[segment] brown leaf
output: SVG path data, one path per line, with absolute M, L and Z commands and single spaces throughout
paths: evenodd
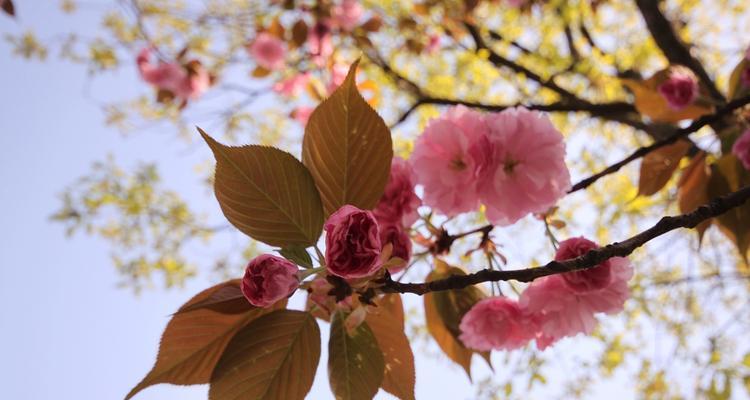
M 252 77 L 257 78 L 263 78 L 267 76 L 271 73 L 271 71 L 261 66 L 257 66 L 251 73 Z
M 382 26 L 383 25 L 382 20 L 379 16 L 373 16 L 373 17 L 366 21 L 362 26 L 363 29 L 368 32 L 375 32 L 379 31 Z
M 672 66 L 656 73 L 650 78 L 645 80 L 627 79 L 622 79 L 621 82 L 632 91 L 635 98 L 635 105 L 638 112 L 657 122 L 673 123 L 688 119 L 694 119 L 706 114 L 713 112 L 713 107 L 707 104 L 703 104 L 696 102 L 679 111 L 671 109 L 666 100 L 658 91 L 658 87 L 663 81 L 667 79 L 672 68 L 685 68 L 680 66 Z M 707 97 L 705 88 L 701 87 L 701 96 Z
M 320 332 L 314 317 L 308 313 L 294 310 L 278 310 L 257 319 L 236 334 L 224 351 L 213 373 L 209 391 L 209 400 L 267 399 L 303 400 L 312 386 L 320 356 Z
M 265 31 L 270 34 L 282 40 L 284 40 L 285 29 L 284 29 L 283 25 L 281 25 L 279 17 L 277 16 L 272 22 L 271 24 Z
M 382 119 L 370 106 L 360 94 L 355 83 L 355 78 L 358 60 L 351 67 L 344 82 L 332 95 L 315 109 L 306 125 L 302 148 L 302 161 L 310 170 L 321 196 L 326 215 L 330 215 L 344 205 L 350 204 L 362 209 L 372 209 L 380 198 L 388 178 L 393 153 L 390 131 Z
M 746 171 L 737 158 L 731 153 L 720 158 L 712 167 L 708 185 L 708 193 L 710 198 L 715 198 L 733 192 L 750 183 L 750 172 Z M 747 254 L 750 247 L 750 201 L 743 205 L 735 208 L 715 218 L 722 232 L 733 241 L 746 264 L 748 260 Z
M 680 140 L 672 144 L 657 149 L 647 154 L 643 159 L 641 163 L 639 181 L 639 195 L 649 196 L 655 194 L 666 185 L 678 167 L 681 159 L 685 156 L 691 145 L 688 141 Z
M 337 400 L 369 400 L 374 397 L 383 381 L 385 366 L 383 354 L 371 329 L 364 321 L 349 336 L 344 323 L 347 316 L 341 312 L 337 312 L 333 314 L 330 330 L 328 371 L 331 388 Z
M 690 162 L 683 170 L 677 185 L 678 189 L 677 199 L 680 212 L 685 213 L 691 212 L 700 206 L 707 203 L 709 200 L 707 188 L 710 176 L 710 170 L 706 163 L 706 153 L 701 151 Z M 711 224 L 711 220 L 707 220 L 699 224 L 696 228 L 700 243 L 705 232 Z
M 234 279 L 215 286 L 213 292 L 204 299 L 196 303 L 183 305 L 175 314 L 179 314 L 199 309 L 207 309 L 221 313 L 228 314 L 234 314 L 247 312 L 254 308 L 247 300 L 244 296 L 240 288 L 241 283 L 241 279 Z
M 399 294 L 390 294 L 378 299 L 375 311 L 368 314 L 365 321 L 373 332 L 384 357 L 385 367 L 385 374 L 383 379 L 382 388 L 386 391 L 403 400 L 414 400 L 415 373 L 414 358 L 408 337 L 404 334 L 404 316 L 403 305 Z
M 292 42 L 296 47 L 300 47 L 304 45 L 307 39 L 308 33 L 308 26 L 304 20 L 300 19 L 293 25 L 292 30 Z
M 425 311 L 425 316 L 428 330 L 446 355 L 452 360 L 463 367 L 471 380 L 471 357 L 475 352 L 465 347 L 458 338 L 460 331 L 458 326 L 463 315 L 477 302 L 486 296 L 476 287 L 472 286 L 469 288 L 456 291 L 436 292 L 430 292 L 423 296 Z M 454 274 L 466 274 L 459 268 L 453 267 L 436 258 L 435 269 L 427 276 L 426 281 L 430 281 L 445 278 Z M 490 352 L 476 352 L 480 354 L 490 365 Z
M 317 242 L 322 229 L 323 219 L 321 202 L 313 180 L 306 167 L 290 154 L 275 148 L 255 145 L 231 147 L 220 144 L 199 128 L 198 129 L 202 136 L 212 150 L 217 161 L 214 188 L 217 199 L 225 216 L 239 230 L 255 239 L 273 246 L 285 247 L 291 245 L 309 246 Z
M 15 8 L 13 3 L 12 0 L 6 0 L 4 1 L 0 0 L 0 5 L 3 11 L 7 14 L 14 17 L 15 15 Z
M 239 330 L 255 319 L 267 313 L 286 306 L 286 301 L 280 302 L 269 308 L 252 308 L 243 313 L 222 313 L 206 308 L 193 308 L 199 304 L 204 304 L 220 291 L 231 285 L 238 285 L 238 281 L 235 280 L 212 287 L 200 293 L 187 302 L 172 318 L 167 325 L 161 339 L 159 350 L 155 365 L 142 381 L 132 389 L 125 398 L 127 400 L 143 389 L 154 384 L 167 383 L 185 385 L 209 383 L 214 369 L 226 346 Z
M 750 68 L 750 62 L 747 58 L 743 57 L 739 63 L 733 70 L 730 76 L 728 92 L 728 96 L 730 100 L 738 98 L 750 92 L 750 88 L 746 87 L 742 81 L 741 77 L 745 69 Z

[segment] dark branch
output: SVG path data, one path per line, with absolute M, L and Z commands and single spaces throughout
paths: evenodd
M 385 293 L 412 293 L 420 295 L 430 292 L 459 289 L 472 285 L 487 282 L 516 280 L 522 282 L 529 282 L 542 277 L 566 272 L 591 268 L 613 257 L 625 257 L 649 241 L 666 233 L 681 228 L 693 228 L 703 221 L 720 215 L 732 209 L 743 205 L 750 197 L 750 186 L 746 186 L 735 192 L 716 198 L 692 212 L 676 216 L 667 216 L 662 218 L 652 227 L 622 242 L 616 242 L 591 251 L 579 257 L 563 261 L 552 261 L 543 266 L 527 269 L 502 271 L 486 269 L 467 275 L 454 275 L 443 279 L 421 283 L 404 283 L 396 282 L 387 278 L 380 290 Z
M 726 100 L 704 68 L 700 61 L 691 55 L 688 45 L 682 42 L 674 30 L 670 22 L 661 11 L 659 7 L 661 1 L 657 0 L 636 0 L 636 3 L 643 17 L 647 27 L 657 45 L 671 64 L 680 64 L 685 66 L 692 70 L 696 75 L 705 85 L 713 99 L 723 104 Z
M 688 126 L 678 130 L 673 134 L 648 146 L 639 148 L 627 157 L 619 162 L 611 165 L 605 169 L 575 184 L 571 189 L 569 193 L 584 189 L 603 177 L 616 172 L 629 163 L 640 158 L 653 151 L 664 146 L 674 143 L 678 140 L 686 137 L 705 126 L 720 122 L 725 116 L 737 109 L 750 103 L 750 95 L 742 98 L 734 100 L 712 114 L 704 116 L 694 121 Z

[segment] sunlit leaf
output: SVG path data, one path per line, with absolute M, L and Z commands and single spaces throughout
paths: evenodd
M 354 62 L 344 82 L 332 95 L 315 109 L 307 123 L 303 142 L 302 159 L 314 178 L 322 199 L 326 215 L 330 214 L 347 203 L 363 209 L 372 209 L 381 196 L 388 178 L 393 151 L 390 132 L 382 119 L 363 98 L 357 89 L 355 79 L 358 62 Z
M 430 292 L 423 296 L 425 315 L 428 330 L 445 354 L 464 369 L 471 380 L 471 359 L 474 351 L 466 348 L 458 338 L 460 331 L 458 327 L 463 316 L 473 305 L 486 296 L 477 288 L 472 286 L 458 291 Z M 435 268 L 427 277 L 425 281 L 430 281 L 445 278 L 454 274 L 466 274 L 462 269 L 450 266 L 441 260 L 436 259 Z M 481 352 L 480 355 L 490 364 L 489 352 Z
M 345 326 L 346 315 L 338 311 L 333 315 L 330 329 L 328 371 L 331 388 L 337 400 L 368 400 L 374 397 L 383 381 L 385 368 L 384 356 L 372 331 L 366 322 L 362 323 L 349 335 Z
M 200 293 L 187 302 L 172 318 L 165 329 L 161 339 L 158 356 L 155 365 L 142 381 L 132 389 L 125 399 L 129 399 L 146 387 L 161 383 L 167 383 L 183 385 L 208 383 L 219 359 L 226 346 L 239 330 L 255 319 L 271 311 L 285 307 L 285 301 L 268 308 L 251 308 L 242 313 L 221 313 L 206 307 L 194 308 L 199 305 L 205 305 L 213 296 L 230 286 L 238 287 L 240 283 L 236 280 L 212 287 Z
M 683 170 L 678 185 L 678 203 L 680 212 L 685 213 L 692 212 L 698 207 L 709 201 L 708 188 L 710 169 L 706 164 L 706 152 L 699 152 Z M 710 219 L 699 224 L 696 228 L 700 242 L 706 230 L 712 224 Z
M 227 346 L 217 364 L 211 380 L 209 399 L 214 400 L 264 399 L 301 400 L 305 398 L 313 383 L 320 356 L 320 332 L 314 317 L 308 313 L 294 310 L 279 310 L 258 318 L 238 332 Z
M 734 155 L 729 154 L 718 160 L 712 167 L 711 174 L 708 185 L 708 193 L 710 198 L 714 198 L 727 194 L 747 185 L 750 184 L 750 173 L 744 169 L 738 159 Z M 750 202 L 746 202 L 743 206 L 737 207 L 717 217 L 716 220 L 723 233 L 733 241 L 743 259 L 747 262 L 747 253 L 750 246 Z
M 677 169 L 682 158 L 690 148 L 691 144 L 686 141 L 680 140 L 672 144 L 657 149 L 644 156 L 641 163 L 639 179 L 639 186 L 638 191 L 640 195 L 650 196 L 656 193 L 664 187 Z
M 217 162 L 214 188 L 216 196 L 224 214 L 230 222 L 242 232 L 269 245 L 282 247 L 290 245 L 308 246 L 316 243 L 322 229 L 323 219 L 320 199 L 311 176 L 303 164 L 291 155 L 276 148 L 254 145 L 238 147 L 230 147 L 219 143 L 199 129 L 201 134 L 212 150 Z
M 385 371 L 382 388 L 386 391 L 403 400 L 414 400 L 415 374 L 414 358 L 408 337 L 404 334 L 404 320 L 403 305 L 399 294 L 389 294 L 378 300 L 376 309 L 368 314 L 365 321 L 373 332 L 384 357 L 385 365 Z
M 667 79 L 671 70 L 667 68 L 656 73 L 648 79 L 644 80 L 626 79 L 622 79 L 622 83 L 632 91 L 635 98 L 635 104 L 637 111 L 657 122 L 665 122 L 672 123 L 688 119 L 694 119 L 711 112 L 713 108 L 706 104 L 702 104 L 698 101 L 678 111 L 670 108 L 666 100 L 658 91 L 658 86 Z M 705 96 L 705 90 L 701 89 L 702 96 Z

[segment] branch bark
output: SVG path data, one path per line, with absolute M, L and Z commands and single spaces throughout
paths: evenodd
M 625 257 L 651 240 L 679 228 L 693 228 L 703 221 L 720 215 L 732 209 L 743 205 L 750 197 L 750 184 L 735 192 L 716 198 L 692 212 L 680 215 L 663 217 L 652 227 L 622 242 L 616 242 L 591 251 L 579 257 L 563 261 L 552 261 L 543 266 L 532 268 L 516 270 L 495 270 L 485 269 L 478 272 L 466 275 L 455 275 L 442 279 L 429 282 L 417 283 L 402 283 L 393 281 L 388 276 L 379 290 L 384 293 L 410 293 L 421 295 L 431 292 L 459 289 L 472 285 L 487 282 L 516 280 L 522 282 L 529 282 L 542 277 L 567 272 L 591 268 L 613 257 Z

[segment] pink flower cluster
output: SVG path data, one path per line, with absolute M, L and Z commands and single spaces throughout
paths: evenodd
M 280 69 L 284 67 L 286 54 L 286 45 L 281 39 L 267 32 L 260 32 L 248 46 L 247 50 L 251 57 L 255 60 L 258 65 L 271 71 Z
M 379 227 L 377 222 L 371 211 L 362 210 L 350 205 L 345 205 L 331 215 L 323 226 L 326 233 L 326 250 L 325 259 L 328 272 L 345 279 L 352 279 L 368 277 L 378 271 L 382 265 L 380 257 L 382 247 L 380 238 Z
M 596 324 L 595 313 L 613 314 L 621 311 L 630 294 L 627 283 L 633 275 L 632 264 L 625 258 L 615 257 L 589 269 L 548 276 L 533 281 L 522 293 L 518 301 L 505 297 L 492 297 L 477 303 L 462 319 L 460 325 L 461 333 L 460 338 L 467 347 L 482 351 L 494 349 L 514 349 L 524 346 L 528 341 L 535 339 L 537 347 L 542 350 L 562 338 L 574 336 L 580 333 L 591 334 Z M 580 256 L 599 246 L 586 238 L 580 237 L 562 241 L 554 259 L 561 261 Z
M 424 203 L 447 216 L 452 216 L 477 209 L 480 203 L 485 205 L 488 220 L 496 225 L 504 226 L 511 225 L 529 213 L 544 212 L 565 195 L 571 184 L 569 172 L 564 161 L 565 149 L 562 135 L 544 114 L 519 107 L 496 113 L 484 114 L 459 106 L 452 108 L 439 118 L 431 120 L 417 141 L 411 159 L 418 182 L 424 187 Z
M 152 60 L 153 48 L 144 48 L 138 55 L 136 60 L 139 72 L 143 80 L 161 90 L 167 91 L 179 100 L 184 101 L 200 97 L 211 85 L 211 77 L 207 70 L 196 59 L 184 65 L 174 62 L 159 61 L 156 65 Z
M 745 169 L 750 170 L 750 129 L 748 129 L 736 140 L 732 148 L 732 152 L 740 161 Z
M 399 157 L 394 157 L 391 164 L 391 169 L 388 182 L 381 198 L 372 212 L 379 224 L 381 242 L 384 246 L 389 243 L 393 246 L 391 255 L 405 261 L 400 265 L 390 268 L 391 273 L 398 272 L 403 269 L 410 259 L 412 246 L 407 230 L 415 223 L 418 218 L 417 208 L 421 205 L 421 201 L 414 191 L 416 181 L 411 164 Z
M 697 79 L 690 71 L 683 68 L 675 68 L 670 73 L 668 78 L 658 86 L 657 90 L 666 101 L 669 107 L 675 111 L 679 111 L 692 104 L 698 96 L 699 88 Z

